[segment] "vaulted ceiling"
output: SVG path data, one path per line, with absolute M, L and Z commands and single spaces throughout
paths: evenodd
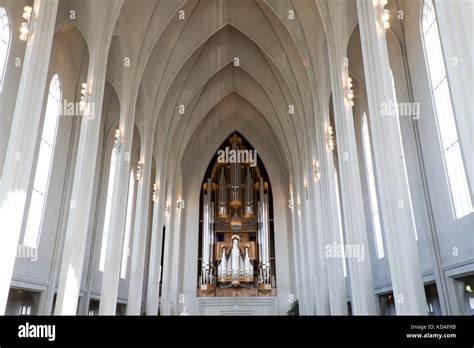
M 107 69 L 107 78 L 115 88 L 122 106 L 132 104 L 136 107 L 135 122 L 143 135 L 144 130 L 154 130 L 154 147 L 157 157 L 176 160 L 175 166 L 179 163 L 193 136 L 222 103 L 232 101 L 234 107 L 233 118 L 237 117 L 251 108 L 255 123 L 262 125 L 258 132 L 274 141 L 274 148 L 287 168 L 293 168 L 302 157 L 308 159 L 308 150 L 315 146 L 310 136 L 315 128 L 315 117 L 328 105 L 330 92 L 327 37 L 331 19 L 340 16 L 339 20 L 355 16 L 355 1 L 293 0 L 124 0 L 111 44 Z M 65 7 L 78 6 L 85 13 L 92 13 L 95 1 L 67 0 Z M 77 19 L 86 33 L 88 24 Z M 289 105 L 294 105 L 294 115 L 289 115 Z M 184 114 L 178 113 L 181 105 L 185 108 Z M 234 58 L 239 59 L 239 65 L 235 67 Z M 130 67 L 123 63 L 127 58 Z M 324 13 L 324 23 L 320 12 Z

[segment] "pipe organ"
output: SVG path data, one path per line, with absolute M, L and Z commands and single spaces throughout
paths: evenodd
M 217 160 L 202 187 L 201 208 L 201 246 L 198 296 L 251 296 L 272 295 L 276 294 L 274 274 L 272 274 L 271 235 L 269 200 L 269 184 L 262 175 L 261 169 L 257 166 L 256 151 L 245 147 L 241 138 L 234 134 L 227 142 L 225 161 Z M 252 151 L 255 155 L 252 162 Z

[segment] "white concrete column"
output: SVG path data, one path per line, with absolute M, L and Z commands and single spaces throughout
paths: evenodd
M 291 237 L 292 251 L 293 262 L 295 271 L 292 275 L 294 282 L 293 286 L 293 290 L 296 295 L 295 299 L 298 299 L 300 306 L 302 302 L 302 289 L 303 285 L 301 281 L 301 270 L 302 268 L 299 254 L 301 246 L 299 242 L 300 238 L 297 227 L 296 214 L 296 199 L 297 195 L 294 188 L 294 180 L 292 176 L 289 181 L 290 181 L 288 207 L 291 211 L 290 214 L 291 218 L 290 220 L 292 233 Z M 300 309 L 300 314 L 302 313 Z
M 376 299 L 373 290 L 373 284 L 366 225 L 359 167 L 352 109 L 346 96 L 347 91 L 346 86 L 349 75 L 348 68 L 342 63 L 346 56 L 338 40 L 334 40 L 330 50 L 332 56 L 330 67 L 333 104 L 339 169 L 339 182 L 341 190 L 341 195 L 345 233 L 345 243 L 363 251 L 362 259 L 346 255 L 351 287 L 351 303 L 353 314 L 370 315 L 377 314 Z
M 335 170 L 333 163 L 333 152 L 324 144 L 322 144 L 325 154 L 322 158 L 322 169 L 321 184 L 323 188 L 323 209 L 325 232 L 325 244 L 332 249 L 335 243 L 336 245 L 341 243 L 339 229 L 338 213 L 336 197 L 336 190 L 334 178 Z M 333 249 L 331 255 L 327 256 L 328 277 L 330 309 L 332 315 L 347 315 L 347 307 L 345 279 L 343 269 L 343 265 L 344 259 L 336 256 L 335 251 Z M 322 252 L 326 252 L 325 248 Z
M 162 185 L 160 178 L 161 177 L 160 172 L 161 166 L 157 163 L 157 171 L 156 182 L 158 186 L 157 194 L 158 194 L 157 200 L 153 206 L 153 217 L 149 268 L 147 290 L 146 311 L 146 315 L 158 315 L 159 297 L 159 285 L 161 269 L 160 270 L 163 236 L 164 212 L 165 194 L 161 191 Z
M 183 197 L 181 196 L 182 190 L 182 179 L 181 172 L 173 171 L 174 179 L 171 185 L 171 198 L 170 200 L 172 208 L 172 212 L 169 225 L 170 235 L 172 238 L 170 246 L 170 251 L 171 261 L 167 268 L 168 278 L 168 301 L 170 301 L 170 315 L 179 315 L 182 310 L 182 304 L 179 303 L 178 282 L 181 275 L 177 271 L 179 268 L 181 256 L 184 252 L 181 248 L 181 240 L 182 236 L 181 231 L 181 221 L 182 217 L 181 210 L 177 206 L 177 201 Z
M 320 164 L 320 178 L 318 182 L 319 194 L 319 208 L 321 216 L 321 229 L 318 233 L 318 241 L 319 249 L 315 251 L 320 254 L 320 267 L 325 267 L 325 271 L 320 274 L 328 277 L 323 281 L 322 288 L 323 292 L 319 302 L 319 314 L 325 314 L 342 315 L 347 315 L 346 289 L 343 271 L 343 259 L 336 257 L 326 257 L 325 252 L 326 245 L 332 246 L 334 242 L 339 243 L 339 227 L 335 186 L 334 179 L 335 169 L 333 163 L 333 154 L 327 145 L 325 131 L 329 123 L 328 105 L 325 105 L 320 108 L 320 114 L 325 115 L 322 117 L 315 112 L 316 141 L 318 158 L 316 158 Z
M 324 200 L 325 194 L 321 182 L 321 178 L 323 174 L 323 163 L 326 163 L 325 157 L 326 157 L 324 141 L 321 137 L 323 127 L 323 122 L 318 112 L 315 113 L 314 125 L 315 127 L 312 139 L 313 157 L 311 160 L 311 174 L 308 180 L 312 183 L 310 192 L 313 202 L 312 218 L 314 222 L 312 234 L 313 243 L 312 252 L 314 255 L 316 282 L 314 287 L 316 306 L 316 315 L 328 315 L 331 313 L 330 304 L 328 265 L 327 258 L 325 257 L 326 233 L 325 219 L 324 206 L 329 203 Z M 327 112 L 321 110 L 322 115 Z M 316 164 L 319 163 L 319 171 Z
M 105 85 L 106 71 L 110 43 L 117 18 L 120 12 L 123 0 L 114 1 L 110 0 L 98 2 L 95 10 L 90 17 L 93 24 L 91 29 L 90 56 L 87 82 L 90 95 L 90 113 L 84 116 L 81 123 L 81 128 L 77 154 L 70 208 L 60 272 L 58 292 L 55 310 L 55 314 L 64 315 L 76 315 L 77 305 L 80 288 L 84 257 L 92 202 L 94 183 L 93 177 L 96 167 L 99 139 L 101 128 L 102 108 Z
M 315 272 L 314 267 L 314 256 L 312 248 L 312 240 L 311 235 L 313 231 L 310 205 L 309 185 L 308 174 L 309 171 L 304 164 L 310 162 L 308 158 L 305 158 L 305 154 L 301 154 L 301 158 L 299 161 L 301 164 L 301 176 L 299 201 L 297 203 L 297 210 L 301 233 L 301 240 L 302 246 L 299 252 L 301 255 L 303 267 L 302 268 L 302 285 L 304 288 L 304 300 L 299 303 L 300 314 L 309 315 L 314 315 L 316 305 L 314 283 Z
M 303 200 L 305 221 L 304 222 L 305 227 L 304 232 L 305 235 L 304 240 L 305 247 L 304 252 L 307 271 L 305 278 L 305 281 L 307 289 L 308 302 L 306 305 L 306 315 L 316 315 L 316 290 L 314 286 L 316 285 L 316 273 L 314 265 L 315 263 L 315 257 L 313 248 L 311 247 L 314 243 L 312 234 L 314 233 L 313 218 L 309 192 L 310 188 L 309 182 L 307 187 L 304 188 L 304 196 Z
M 308 289 L 309 302 L 307 306 L 307 315 L 316 315 L 316 302 L 317 292 L 316 285 L 317 285 L 315 261 L 316 257 L 313 247 L 314 245 L 315 221 L 313 213 L 313 208 L 312 195 L 309 193 L 312 189 L 312 184 L 308 175 L 306 179 L 304 190 L 304 211 L 306 227 L 305 248 L 304 253 L 307 254 L 307 265 L 306 282 Z M 309 160 L 307 163 L 311 163 Z
M 166 200 L 170 204 L 167 210 L 168 214 L 165 214 L 164 219 L 166 227 L 166 234 L 164 252 L 164 266 L 162 285 L 162 292 L 160 312 L 163 315 L 179 315 L 183 305 L 179 303 L 178 284 L 178 280 L 180 276 L 176 270 L 178 269 L 181 250 L 180 251 L 181 230 L 180 232 L 181 220 L 181 214 L 177 206 L 177 200 L 181 198 L 182 188 L 180 184 L 182 182 L 181 173 L 164 168 L 162 172 L 167 174 L 167 186 L 166 190 L 167 194 Z
M 380 112 L 382 105 L 393 99 L 389 63 L 385 35 L 381 19 L 382 8 L 379 0 L 357 0 L 357 8 L 359 21 L 363 59 L 364 64 L 370 116 L 370 123 L 378 181 L 377 183 L 384 225 L 384 230 L 393 290 L 397 314 L 402 315 L 418 315 L 427 314 L 427 308 L 415 236 L 415 225 L 413 217 L 400 130 L 398 115 L 382 116 Z
M 95 81 L 94 86 L 91 86 L 92 115 L 83 116 L 76 160 L 76 166 L 70 204 L 70 208 L 59 277 L 59 286 L 55 310 L 55 314 L 68 315 L 76 315 L 77 301 L 79 293 L 88 229 L 94 182 L 93 178 L 96 167 L 97 153 L 101 120 L 102 102 L 105 84 L 106 56 L 101 57 L 92 53 L 89 64 L 88 83 Z
M 306 216 L 309 224 L 308 233 L 309 233 L 307 251 L 309 253 L 310 261 L 310 266 L 311 280 L 310 289 L 312 300 L 310 311 L 310 315 L 317 315 L 323 308 L 322 302 L 324 297 L 327 293 L 324 289 L 325 285 L 327 288 L 327 274 L 324 273 L 321 265 L 326 263 L 321 256 L 325 256 L 318 251 L 325 249 L 321 249 L 318 237 L 319 234 L 323 233 L 321 221 L 322 216 L 318 216 L 319 211 L 316 206 L 319 204 L 319 198 L 315 193 L 317 189 L 317 181 L 315 183 L 311 174 L 308 177 L 308 191 L 307 193 L 309 201 L 307 205 Z M 323 282 L 320 278 L 324 278 Z
M 298 289 L 299 311 L 300 315 L 306 315 L 306 309 L 309 303 L 308 296 L 308 287 L 307 266 L 304 255 L 307 251 L 304 236 L 305 232 L 302 219 L 302 203 L 304 200 L 304 193 L 301 189 L 303 185 L 298 179 L 298 174 L 295 170 L 295 181 L 294 179 L 295 187 L 293 202 L 293 206 L 294 232 L 296 245 L 297 245 L 295 258 L 297 262 L 296 261 L 298 280 Z
M 125 97 L 121 107 L 119 126 L 120 135 L 118 139 L 117 144 L 113 151 L 117 151 L 117 157 L 110 219 L 105 262 L 106 266 L 103 273 L 102 278 L 101 297 L 99 309 L 99 315 L 114 315 L 116 311 L 119 284 L 124 240 L 125 226 L 127 211 L 127 203 L 129 184 L 131 154 L 133 141 L 135 108 L 130 103 L 129 97 Z
M 164 218 L 165 232 L 166 234 L 165 239 L 163 267 L 162 292 L 160 312 L 161 315 L 172 315 L 173 313 L 172 308 L 174 303 L 172 293 L 172 276 L 171 274 L 175 268 L 173 261 L 173 254 L 174 241 L 176 238 L 173 228 L 173 220 L 175 213 L 173 202 L 173 197 L 174 181 L 176 178 L 170 175 L 168 169 L 165 168 L 163 172 L 167 175 L 166 179 L 165 198 L 165 205 L 164 209 L 165 211 Z M 168 208 L 166 208 L 166 204 L 170 204 Z M 166 166 L 167 163 L 162 164 Z
M 314 178 L 314 172 L 313 175 L 309 180 L 313 181 L 311 193 L 313 204 L 312 218 L 314 222 L 312 234 L 312 249 L 310 252 L 314 253 L 315 273 L 315 283 L 314 287 L 316 306 L 316 315 L 330 315 L 329 296 L 327 261 L 324 254 L 324 250 L 326 242 L 323 222 L 324 218 L 321 203 L 322 205 L 322 192 L 320 184 L 320 179 Z M 318 155 L 313 161 L 320 161 L 320 156 Z
M 33 174 L 34 157 L 40 125 L 41 116 L 55 26 L 58 4 L 58 0 L 36 0 L 33 7 L 31 26 L 25 54 L 24 62 L 8 145 L 0 190 L 0 224 L 1 228 L 0 241 L 0 314 L 4 314 L 5 310 L 14 267 L 22 223 L 24 217 L 30 179 Z M 12 35 L 17 35 L 16 29 Z
M 141 311 L 144 277 L 144 272 L 146 249 L 146 243 L 148 227 L 148 218 L 151 195 L 150 185 L 151 177 L 151 171 L 153 156 L 152 157 L 153 132 L 149 130 L 145 134 L 144 139 L 142 142 L 140 159 L 143 163 L 143 177 L 138 183 L 138 188 L 136 212 L 135 224 L 134 228 L 132 253 L 129 284 L 128 299 L 126 310 L 126 315 L 140 315 Z
M 297 207 L 301 209 L 301 216 L 302 238 L 303 247 L 301 251 L 303 258 L 304 266 L 303 283 L 305 288 L 306 300 L 304 307 L 305 315 L 316 315 L 316 294 L 315 283 L 316 285 L 315 256 L 313 246 L 314 218 L 312 214 L 312 210 L 310 198 L 311 185 L 309 181 L 310 170 L 303 165 L 302 166 L 303 174 L 301 184 L 301 206 Z M 307 157 L 301 159 L 301 163 L 309 164 L 312 161 Z

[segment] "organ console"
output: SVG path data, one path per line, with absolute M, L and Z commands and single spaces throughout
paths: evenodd
M 272 279 L 274 284 L 271 261 L 271 240 L 269 210 L 269 183 L 263 179 L 260 167 L 247 160 L 252 157 L 239 136 L 233 135 L 229 140 L 226 152 L 231 154 L 226 161 L 217 161 L 202 188 L 202 212 L 200 270 L 198 296 L 247 296 L 276 295 L 276 289 L 272 287 Z

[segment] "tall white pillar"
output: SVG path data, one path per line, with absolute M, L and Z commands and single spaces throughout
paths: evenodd
M 59 278 L 59 286 L 55 310 L 55 314 L 70 315 L 76 314 L 78 297 L 87 237 L 94 182 L 93 178 L 96 167 L 96 163 L 100 128 L 102 103 L 105 81 L 106 60 L 93 53 L 89 63 L 88 84 L 95 80 L 94 85 L 91 90 L 91 95 L 93 114 L 88 117 L 83 116 L 79 141 L 71 200 Z
M 0 240 L 0 313 L 4 315 L 14 267 L 22 223 L 24 217 L 30 179 L 33 173 L 34 156 L 40 125 L 41 115 L 54 33 L 58 4 L 58 0 L 36 0 L 33 7 L 30 33 L 27 44 L 23 67 L 8 145 L 0 191 L 0 223 L 1 227 Z
M 321 106 L 320 113 L 325 117 L 320 117 L 315 113 L 316 138 L 318 158 L 317 159 L 320 163 L 320 178 L 318 182 L 320 195 L 319 200 L 319 208 L 321 212 L 322 220 L 322 228 L 318 235 L 318 239 L 320 258 L 325 258 L 321 261 L 321 267 L 326 267 L 326 271 L 321 273 L 327 277 L 324 281 L 323 294 L 319 302 L 320 310 L 321 314 L 326 314 L 328 309 L 332 315 L 347 315 L 346 289 L 343 268 L 343 259 L 339 257 L 325 257 L 326 246 L 332 246 L 333 242 L 340 243 L 338 214 L 334 178 L 335 171 L 332 150 L 328 149 L 325 131 L 329 123 L 328 105 Z M 329 300 L 329 308 L 326 301 Z
M 182 309 L 182 304 L 179 303 L 178 284 L 180 276 L 179 272 L 175 271 L 178 269 L 179 265 L 180 256 L 183 251 L 180 247 L 181 239 L 181 226 L 182 212 L 177 206 L 177 200 L 180 199 L 180 192 L 182 192 L 182 182 L 181 173 L 174 173 L 175 177 L 171 185 L 170 200 L 172 208 L 172 212 L 170 216 L 169 227 L 171 242 L 169 246 L 169 253 L 168 255 L 171 261 L 168 265 L 166 270 L 168 274 L 168 286 L 167 299 L 170 303 L 170 315 L 177 315 L 181 313 Z
M 327 270 L 326 263 L 324 256 L 324 238 L 321 238 L 324 234 L 322 221 L 323 217 L 321 212 L 320 201 L 320 191 L 318 181 L 314 181 L 314 175 L 311 174 L 308 179 L 309 187 L 310 206 L 306 215 L 308 216 L 312 224 L 309 237 L 308 252 L 313 255 L 311 260 L 312 266 L 312 283 L 310 288 L 314 299 L 313 315 L 325 315 L 329 314 L 329 299 Z
M 296 217 L 296 209 L 297 193 L 296 193 L 293 185 L 295 181 L 293 178 L 290 178 L 290 189 L 289 194 L 288 207 L 291 211 L 291 228 L 294 232 L 291 237 L 292 241 L 292 253 L 295 271 L 292 275 L 294 282 L 294 286 L 293 291 L 295 292 L 300 305 L 303 301 L 302 300 L 302 296 L 303 286 L 301 278 L 302 271 L 302 267 L 300 259 L 300 252 L 301 248 L 300 241 L 300 237 L 298 231 Z M 304 313 L 300 309 L 300 314 Z
M 316 261 L 317 256 L 315 253 L 313 248 L 314 244 L 314 234 L 317 232 L 315 227 L 316 223 L 313 213 L 313 206 L 314 202 L 312 201 L 313 197 L 310 193 L 313 189 L 313 183 L 310 182 L 310 177 L 307 177 L 304 189 L 305 212 L 306 232 L 306 243 L 305 254 L 307 254 L 307 262 L 308 270 L 306 276 L 308 278 L 307 283 L 308 288 L 309 302 L 307 308 L 307 315 L 316 315 L 317 290 L 316 285 L 317 285 Z M 307 162 L 311 164 L 311 161 Z
M 76 315 L 85 250 L 91 211 L 94 183 L 93 177 L 96 169 L 98 147 L 101 125 L 103 98 L 105 86 L 106 70 L 110 44 L 116 21 L 124 0 L 113 1 L 113 0 L 97 2 L 96 9 L 91 16 L 92 30 L 92 39 L 90 43 L 90 56 L 87 82 L 90 95 L 90 114 L 83 117 L 81 125 L 69 214 L 60 271 L 58 292 L 55 310 L 55 314 L 64 315 Z
M 156 201 L 153 206 L 153 217 L 152 230 L 150 254 L 147 290 L 146 311 L 147 315 L 158 315 L 159 297 L 159 287 L 161 268 L 160 269 L 161 259 L 161 255 L 163 239 L 163 218 L 164 210 L 163 208 L 165 200 L 164 192 L 161 192 L 162 184 L 160 178 L 160 165 L 157 165 L 157 171 L 156 182 L 158 185 L 157 194 L 158 196 Z
M 363 258 L 346 255 L 351 287 L 351 305 L 353 314 L 369 315 L 377 314 L 376 303 L 376 298 L 373 291 L 373 284 L 366 227 L 362 192 L 352 109 L 346 96 L 347 91 L 345 87 L 349 76 L 348 69 L 343 65 L 343 60 L 346 56 L 338 40 L 332 44 L 330 50 L 332 54 L 330 67 L 333 104 L 339 167 L 339 181 L 341 192 L 346 245 L 354 246 L 363 251 Z
M 384 29 L 381 21 L 382 7 L 379 0 L 357 0 L 357 7 L 361 38 L 362 49 L 370 116 L 370 123 L 376 166 L 378 190 L 380 198 L 389 265 L 397 315 L 418 315 L 427 314 L 427 308 L 415 236 L 415 225 L 413 217 L 400 130 L 398 115 L 383 116 L 380 111 L 382 106 L 393 99 L 389 62 Z
M 113 184 L 113 193 L 108 236 L 105 262 L 106 266 L 103 273 L 102 278 L 101 297 L 99 309 L 99 315 L 114 315 L 116 311 L 118 293 L 124 240 L 125 226 L 127 211 L 127 203 L 129 183 L 131 154 L 133 141 L 134 125 L 134 115 L 135 109 L 127 96 L 121 106 L 119 126 L 120 135 L 117 140 L 117 145 L 113 151 L 117 151 L 116 167 Z
M 301 201 L 301 205 L 298 206 L 298 214 L 301 208 L 302 240 L 304 248 L 299 251 L 302 253 L 304 265 L 303 282 L 306 292 L 306 303 L 304 303 L 304 309 L 300 304 L 300 313 L 303 308 L 305 315 L 316 315 L 316 300 L 315 287 L 316 281 L 315 276 L 315 255 L 312 248 L 313 242 L 313 235 L 314 231 L 311 205 L 310 196 L 310 187 L 312 187 L 309 180 L 310 170 L 303 165 L 302 164 L 303 173 Z M 311 163 L 311 160 L 305 156 L 307 158 L 301 161 L 303 163 Z
M 329 295 L 329 291 L 327 261 L 324 254 L 324 250 L 326 242 L 323 222 L 324 218 L 322 207 L 322 192 L 320 182 L 320 178 L 315 178 L 315 172 L 313 175 L 310 180 L 315 181 L 312 186 L 311 194 L 313 201 L 313 208 L 312 215 L 314 222 L 314 230 L 312 233 L 313 245 L 312 249 L 314 254 L 315 270 L 315 283 L 314 287 L 316 306 L 316 315 L 330 315 Z M 319 154 L 313 161 L 320 161 L 320 157 Z M 317 169 L 314 167 L 313 171 Z
M 296 261 L 298 273 L 298 285 L 299 311 L 300 315 L 306 315 L 309 302 L 308 296 L 309 288 L 309 284 L 307 274 L 307 264 L 304 255 L 306 250 L 305 239 L 305 231 L 302 219 L 302 203 L 304 200 L 304 193 L 301 189 L 303 185 L 298 178 L 299 173 L 295 172 L 295 193 L 293 205 L 293 215 L 294 221 L 295 241 L 297 246 L 296 255 Z
M 311 160 L 311 174 L 308 180 L 313 183 L 310 193 L 313 198 L 313 209 L 312 214 L 314 222 L 314 231 L 312 232 L 314 260 L 315 266 L 316 283 L 314 287 L 315 294 L 316 310 L 316 315 L 328 315 L 331 313 L 330 304 L 330 294 L 328 268 L 328 261 L 324 254 L 326 243 L 326 233 L 325 218 L 324 206 L 329 203 L 325 199 L 325 195 L 321 181 L 323 173 L 323 163 L 326 164 L 326 157 L 324 140 L 321 135 L 324 128 L 322 118 L 317 114 L 326 114 L 328 110 L 317 112 L 313 114 L 318 115 L 314 119 L 314 134 L 312 138 L 313 156 Z
M 173 254 L 174 240 L 176 239 L 176 235 L 173 231 L 173 221 L 175 213 L 172 202 L 173 192 L 176 178 L 170 175 L 165 163 L 162 164 L 166 166 L 162 173 L 166 173 L 165 201 L 164 214 L 165 235 L 164 245 L 163 268 L 162 289 L 162 293 L 160 311 L 161 315 L 173 315 L 173 305 L 174 303 L 172 293 L 172 274 L 176 268 L 173 261 Z
M 335 170 L 333 163 L 333 153 L 324 143 L 323 145 L 326 153 L 323 157 L 321 183 L 323 190 L 323 205 L 326 247 L 332 248 L 333 246 L 341 243 L 339 229 L 340 225 L 338 219 L 338 213 L 335 182 L 334 180 Z M 329 292 L 330 310 L 332 315 L 347 315 L 347 307 L 345 279 L 343 269 L 344 259 L 337 256 L 336 251 L 333 249 L 331 255 L 327 256 L 328 280 Z M 324 248 L 323 252 L 327 251 Z
M 314 141 L 316 129 L 313 124 L 309 131 L 310 138 L 308 142 L 308 158 L 306 162 L 308 167 L 306 169 L 307 175 L 305 185 L 306 210 L 305 214 L 308 225 L 308 236 L 307 251 L 309 255 L 309 271 L 311 274 L 309 289 L 311 294 L 311 300 L 310 315 L 315 315 L 322 311 L 324 306 L 323 304 L 325 296 L 327 295 L 327 274 L 324 281 L 321 281 L 323 265 L 325 262 L 318 250 L 321 246 L 318 239 L 318 234 L 323 234 L 321 220 L 322 216 L 316 215 L 320 212 L 317 208 L 319 204 L 319 198 L 316 194 L 318 187 L 318 183 L 314 178 L 314 166 L 313 161 L 315 160 L 314 149 L 315 148 Z
M 148 218 L 151 195 L 150 188 L 152 159 L 153 132 L 149 131 L 145 134 L 141 149 L 141 160 L 143 163 L 143 177 L 138 183 L 138 187 L 136 215 L 134 230 L 129 284 L 128 299 L 126 310 L 126 315 L 141 315 L 141 309 L 144 280 L 144 273 L 146 249 L 146 245 L 148 226 Z

